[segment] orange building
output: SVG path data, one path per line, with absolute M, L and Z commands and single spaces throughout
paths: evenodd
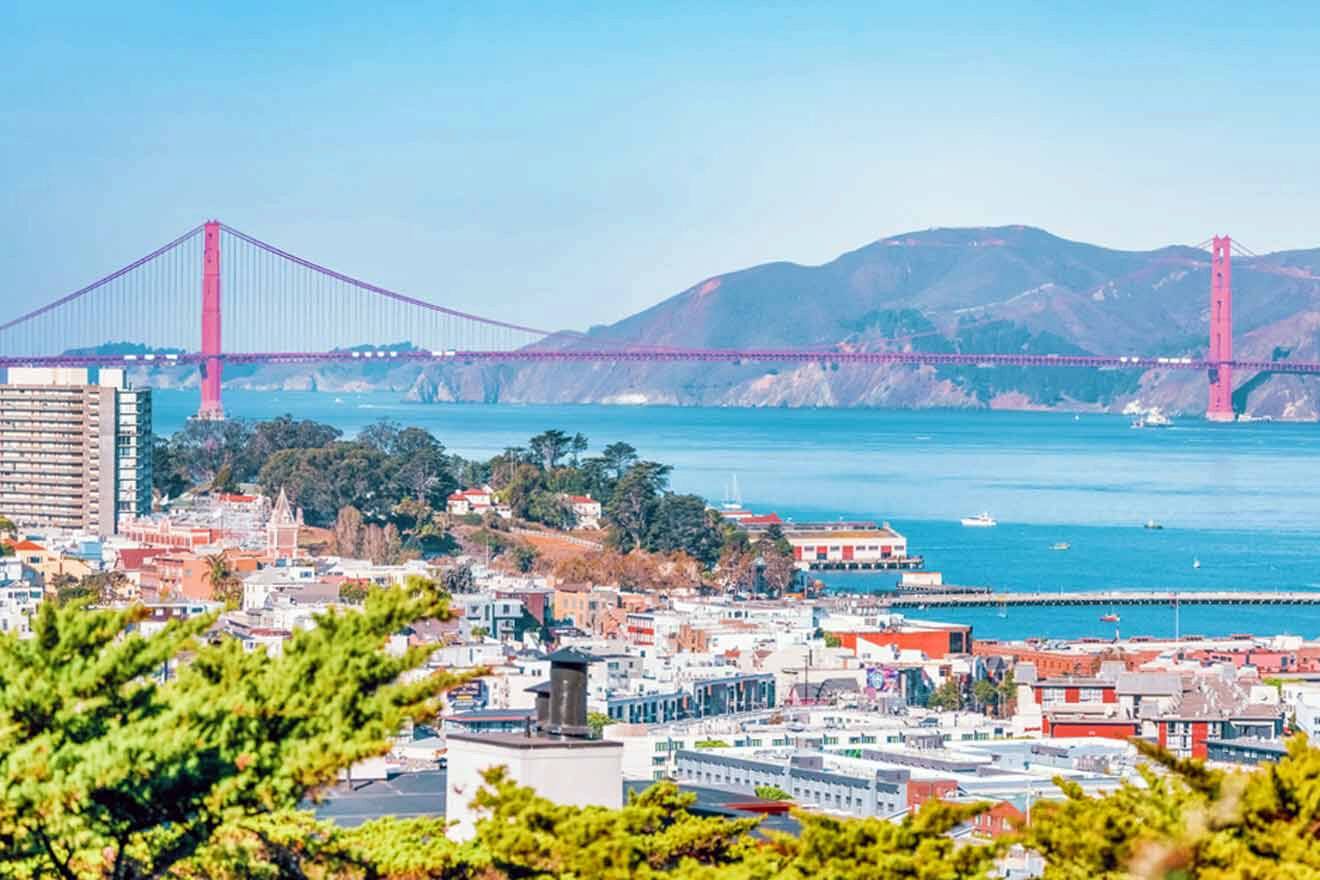
M 704 628 L 694 627 L 687 623 L 681 623 L 675 638 L 675 650 L 702 653 L 709 651 L 710 637 L 710 632 Z
M 902 650 L 914 650 L 922 652 L 929 659 L 939 659 L 954 654 L 965 654 L 974 651 L 971 625 L 909 622 L 901 625 L 874 630 L 859 630 L 830 633 L 839 639 L 841 647 L 848 649 L 857 654 L 860 642 L 878 646 L 889 646 Z
M 916 780 L 908 779 L 906 786 L 908 807 L 914 811 L 927 801 L 933 799 L 945 799 L 953 797 L 957 794 L 958 783 L 954 779 L 940 780 Z
M 207 577 L 208 563 L 205 557 L 187 553 L 158 554 L 153 560 L 156 574 L 155 579 L 159 596 L 203 600 L 213 599 L 213 589 Z M 258 559 L 254 556 L 225 553 L 230 569 L 239 579 L 259 569 Z
M 1025 811 L 1006 799 L 996 803 L 988 810 L 973 818 L 972 823 L 974 830 L 982 835 L 994 838 L 1016 831 L 1026 823 L 1027 817 Z
M 587 632 L 595 632 L 606 610 L 618 608 L 620 604 L 619 593 L 615 591 L 594 588 L 586 585 L 561 585 L 554 590 L 554 617 L 556 621 L 562 622 L 571 620 L 575 626 Z

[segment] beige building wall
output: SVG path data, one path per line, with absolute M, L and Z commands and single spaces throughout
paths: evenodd
M 446 817 L 455 823 L 448 835 L 458 841 L 469 840 L 475 833 L 475 823 L 480 817 L 471 807 L 472 800 L 484 784 L 482 773 L 489 768 L 503 766 L 511 779 L 519 785 L 532 787 L 541 796 L 560 804 L 617 808 L 623 805 L 622 743 L 600 740 L 555 740 L 540 736 L 526 737 L 516 734 L 464 734 L 448 733 L 447 738 L 447 770 Z
M 115 533 L 119 517 L 150 513 L 152 436 L 150 392 L 126 388 L 122 370 L 104 370 L 95 378 L 85 369 L 50 369 L 14 368 L 0 387 L 0 512 L 23 526 L 82 530 L 105 536 Z

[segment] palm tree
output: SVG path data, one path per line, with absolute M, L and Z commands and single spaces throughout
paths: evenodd
M 230 567 L 227 557 L 222 553 L 207 555 L 206 560 L 207 569 L 204 577 L 211 586 L 213 599 L 228 604 L 237 603 L 241 596 L 241 583 Z

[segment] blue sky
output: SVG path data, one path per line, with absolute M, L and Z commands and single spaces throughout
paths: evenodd
M 533 4 L 254 4 L 30 4 L 9 11 L 0 38 L 6 62 L 0 94 L 0 262 L 7 274 L 0 319 L 57 296 L 151 249 L 209 216 L 360 277 L 455 307 L 539 325 L 580 327 L 621 318 L 713 274 L 776 258 L 815 263 L 886 235 L 933 226 L 1030 223 L 1071 238 L 1132 249 L 1195 242 L 1226 230 L 1255 250 L 1320 246 L 1320 18 L 1302 4 L 1012 4 Z

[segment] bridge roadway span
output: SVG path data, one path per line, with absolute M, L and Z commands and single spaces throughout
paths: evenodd
M 643 361 L 648 362 L 758 362 L 856 364 L 906 364 L 964 366 L 987 368 L 1002 366 L 1188 370 L 1203 371 L 1219 366 L 1248 371 L 1320 374 L 1320 362 L 1249 360 L 1216 362 L 1205 359 L 1127 356 L 838 351 L 758 349 L 752 350 L 667 348 L 639 346 L 611 348 L 607 345 L 597 349 L 562 349 L 527 347 L 511 350 L 410 351 L 406 350 L 223 353 L 218 356 L 192 352 L 167 355 L 94 355 L 0 356 L 0 367 L 37 366 L 59 367 L 196 365 L 213 357 L 228 363 L 306 363 L 386 360 L 431 363 L 506 362 L 530 361 L 589 362 Z
M 1246 605 L 1320 606 L 1320 591 L 1274 591 L 1252 590 L 1230 591 L 1198 591 L 1150 591 L 991 593 L 914 593 L 877 596 L 879 606 L 891 608 L 927 608 L 1041 606 L 1099 606 Z

